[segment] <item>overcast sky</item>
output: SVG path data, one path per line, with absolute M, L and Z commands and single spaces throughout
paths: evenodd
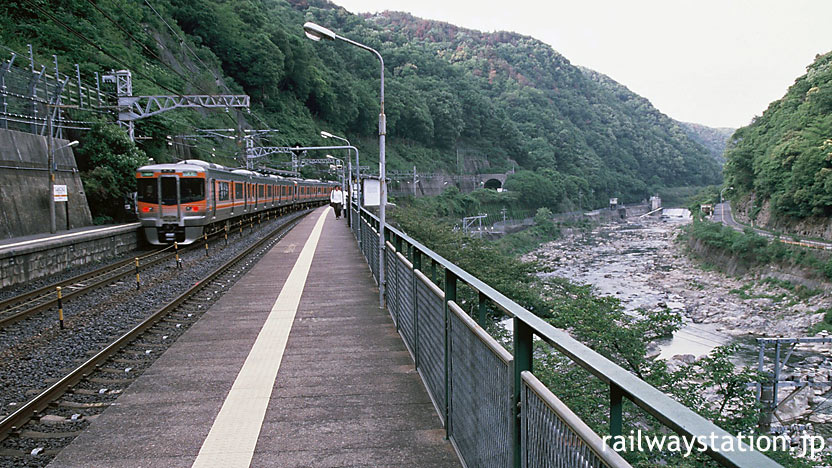
M 463 27 L 485 31 L 508 30 L 535 37 L 551 45 L 574 64 L 585 66 L 605 74 L 650 100 L 655 107 L 675 119 L 718 127 L 746 126 L 754 116 L 762 113 L 771 101 L 778 99 L 814 59 L 815 55 L 832 50 L 832 0 L 504 0 L 499 2 L 485 0 L 333 0 L 353 13 L 389 10 L 405 11 L 419 17 L 444 21 Z

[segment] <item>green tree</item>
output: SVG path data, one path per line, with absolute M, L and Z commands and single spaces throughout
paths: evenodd
M 90 131 L 84 134 L 76 152 L 76 156 L 90 209 L 94 218 L 101 220 L 123 220 L 126 214 L 123 208 L 123 199 L 127 193 L 135 190 L 135 170 L 149 161 L 146 155 L 131 141 L 124 130 L 114 124 L 96 124 Z

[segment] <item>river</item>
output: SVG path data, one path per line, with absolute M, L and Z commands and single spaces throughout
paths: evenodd
M 594 285 L 598 293 L 617 297 L 625 309 L 634 313 L 641 309 L 665 307 L 678 311 L 685 322 L 672 338 L 655 345 L 652 354 L 664 359 L 679 355 L 703 356 L 717 346 L 737 341 L 749 347 L 754 347 L 754 336 L 805 336 L 807 328 L 818 319 L 818 314 L 812 314 L 820 302 L 830 303 L 829 296 L 824 294 L 802 301 L 789 291 L 778 285 L 752 279 L 733 277 L 704 267 L 685 253 L 685 244 L 678 240 L 682 226 L 691 221 L 682 210 L 665 219 L 655 217 L 631 218 L 625 222 L 598 226 L 588 233 L 575 233 L 544 245 L 523 258 L 542 262 L 551 272 L 540 275 L 557 275 L 578 283 Z M 754 350 L 747 350 L 745 355 L 752 356 Z

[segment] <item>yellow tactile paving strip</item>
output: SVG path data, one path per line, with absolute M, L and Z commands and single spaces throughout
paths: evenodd
M 272 391 L 315 252 L 330 209 L 325 209 L 320 215 L 252 348 L 206 438 L 192 467 L 197 468 L 222 468 L 249 467 L 255 448 Z

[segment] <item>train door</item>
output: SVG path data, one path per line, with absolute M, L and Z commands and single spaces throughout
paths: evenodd
M 218 199 L 217 194 L 217 184 L 216 180 L 212 178 L 210 181 L 211 192 L 212 208 L 212 215 L 215 219 L 216 215 L 217 203 Z
M 160 176 L 160 198 L 162 206 L 161 214 L 163 222 L 167 218 L 174 217 L 178 223 L 181 218 L 179 199 L 179 182 L 178 177 L 174 175 L 168 176 Z

